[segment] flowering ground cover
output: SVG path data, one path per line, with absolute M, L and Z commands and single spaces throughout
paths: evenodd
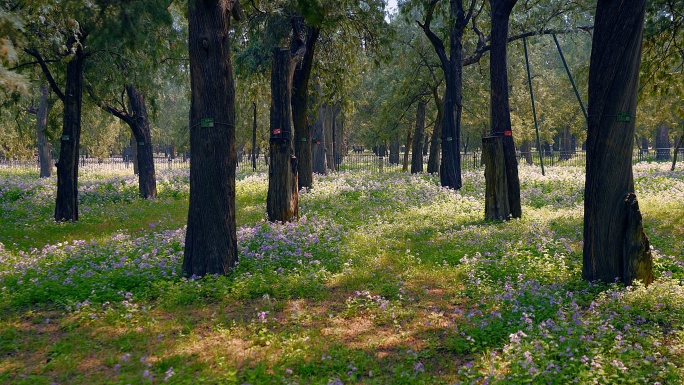
M 648 287 L 590 283 L 581 280 L 583 169 L 567 167 L 550 168 L 544 177 L 536 169 L 520 166 L 524 218 L 503 223 L 483 222 L 484 179 L 480 172 L 465 172 L 463 190 L 443 190 L 434 176 L 353 172 L 317 177 L 314 188 L 300 195 L 302 220 L 288 225 L 265 222 L 266 174 L 239 175 L 237 189 L 239 264 L 229 277 L 184 278 L 180 275 L 188 192 L 188 171 L 161 171 L 158 176 L 159 200 L 145 201 L 137 198 L 136 178 L 120 173 L 81 175 L 81 221 L 70 225 L 51 222 L 55 180 L 39 180 L 34 172 L 0 171 L 0 383 L 23 384 L 187 384 L 353 384 L 516 384 L 520 383 L 559 384 L 672 384 L 684 382 L 684 171 L 667 172 L 667 165 L 643 163 L 634 168 L 637 192 L 655 257 L 656 282 Z

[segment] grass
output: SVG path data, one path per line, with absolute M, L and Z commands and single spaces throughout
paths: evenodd
M 0 311 L 0 384 L 146 384 L 150 383 L 265 384 L 366 384 L 601 383 L 682 383 L 684 375 L 684 248 L 683 171 L 669 172 L 663 164 L 640 164 L 635 167 L 635 181 L 648 235 L 654 248 L 657 281 L 647 288 L 582 282 L 581 262 L 583 170 L 570 167 L 549 168 L 546 178 L 530 167 L 520 166 L 524 218 L 503 223 L 483 222 L 484 179 L 478 172 L 464 172 L 465 186 L 458 192 L 440 188 L 435 176 L 349 172 L 317 177 L 315 187 L 301 196 L 301 221 L 293 224 L 272 224 L 265 221 L 266 175 L 239 175 L 237 189 L 239 264 L 230 276 L 186 279 L 180 276 L 188 192 L 186 170 L 159 172 L 159 199 L 149 202 L 137 199 L 135 177 L 121 174 L 88 174 L 81 177 L 81 220 L 74 224 L 56 224 L 50 220 L 55 180 L 40 181 L 34 172 L 1 171 L 0 206 Z

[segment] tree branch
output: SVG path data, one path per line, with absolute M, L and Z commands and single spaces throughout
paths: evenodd
M 103 101 L 96 96 L 93 89 L 92 85 L 86 83 L 85 87 L 90 97 L 93 101 L 99 107 L 103 110 L 109 113 L 123 121 L 127 124 L 132 128 L 137 125 L 132 116 L 126 111 L 121 109 L 118 109 L 111 105 Z
M 416 22 L 418 25 L 424 32 L 432 44 L 442 64 L 443 69 L 445 70 L 445 74 L 447 73 L 446 69 L 449 68 L 449 64 L 450 62 L 446 54 L 445 50 L 445 46 L 443 42 L 430 28 L 431 21 L 434 13 L 435 8 L 437 4 L 440 0 L 432 0 L 429 5 L 429 7 L 426 16 L 425 23 L 421 25 L 420 21 L 416 20 Z
M 47 80 L 53 90 L 58 97 L 64 102 L 65 98 L 64 94 L 59 87 L 53 77 L 45 61 L 37 50 L 26 48 L 25 47 L 24 52 L 32 56 L 37 59 L 37 61 L 46 77 Z

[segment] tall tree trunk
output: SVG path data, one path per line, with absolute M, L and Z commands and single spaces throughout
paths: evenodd
M 344 157 L 344 117 L 341 113 L 341 105 L 338 103 L 335 107 L 335 113 L 333 123 L 333 149 L 335 166 L 335 170 L 339 170 L 341 164 Z
M 521 154 L 525 158 L 526 162 L 528 165 L 532 165 L 533 163 L 531 144 L 529 140 L 527 140 L 522 143 L 520 150 Z
M 308 27 L 307 30 L 306 42 L 301 41 L 301 30 L 303 26 L 303 19 L 297 18 L 293 23 L 293 48 L 300 48 L 303 46 L 306 50 L 301 64 L 295 69 L 293 77 L 292 112 L 294 131 L 294 148 L 298 163 L 298 183 L 300 188 L 311 188 L 313 181 L 312 148 L 312 127 L 308 121 L 308 104 L 309 100 L 308 87 L 313 66 L 315 47 L 320 32 L 320 28 Z
M 648 239 L 645 234 L 634 190 L 632 155 L 634 144 L 635 123 L 645 6 L 646 0 L 633 0 L 627 7 L 621 1 L 599 0 L 597 5 L 589 73 L 587 151 L 584 216 L 583 279 L 614 282 L 616 278 L 630 285 L 636 278 L 647 284 L 653 281 L 652 262 Z
M 427 156 L 429 154 L 430 140 L 430 134 L 428 133 L 424 133 L 424 137 L 422 141 L 423 144 L 422 153 L 423 156 Z
M 431 174 L 438 173 L 440 170 L 440 158 L 439 158 L 441 146 L 441 142 L 443 118 L 443 104 L 437 93 L 436 95 L 436 88 L 433 92 L 437 109 L 437 114 L 430 143 L 430 149 L 427 168 L 427 172 Z
M 569 125 L 565 125 L 561 134 L 560 135 L 560 144 L 559 142 L 560 150 L 560 156 L 559 160 L 566 160 L 571 159 L 572 155 L 572 134 L 570 133 L 570 129 Z
M 443 113 L 441 145 L 442 160 L 440 170 L 440 180 L 442 186 L 460 190 L 462 185 L 461 172 L 460 145 L 461 118 L 462 112 L 462 68 L 463 51 L 462 42 L 463 32 L 469 21 L 465 13 L 462 0 L 450 0 L 449 22 L 450 26 L 449 43 L 450 43 L 449 58 L 447 56 L 444 44 L 430 29 L 430 24 L 435 7 L 438 2 L 433 0 L 429 6 L 425 24 L 419 24 L 431 42 L 440 60 L 441 66 L 445 76 L 445 91 Z
M 190 164 L 190 194 L 184 258 L 182 267 L 185 275 L 227 274 L 237 261 L 237 245 L 235 211 L 235 183 L 236 161 L 235 132 L 235 94 L 230 45 L 230 11 L 237 17 L 240 3 L 233 1 L 203 0 L 190 0 L 188 6 L 189 51 L 191 88 L 190 129 L 190 145 L 192 157 Z
M 670 148 L 671 144 L 669 136 L 669 128 L 664 122 L 657 128 L 656 139 L 656 160 L 661 161 L 665 161 L 670 160 Z
M 64 95 L 63 128 L 61 140 L 60 155 L 57 167 L 57 190 L 55 216 L 55 221 L 78 221 L 78 163 L 81 127 L 81 118 L 83 83 L 83 76 L 84 56 L 79 44 L 73 57 L 66 65 L 66 85 Z
M 255 172 L 257 169 L 257 155 L 258 157 L 257 150 L 257 105 L 255 101 L 253 104 L 253 119 L 252 142 L 252 158 L 252 167 Z
M 317 118 L 313 126 L 312 139 L 312 157 L 313 163 L 312 167 L 314 172 L 318 174 L 325 175 L 327 171 L 326 146 L 324 131 L 324 127 L 327 114 L 326 104 L 322 104 L 319 109 Z
M 411 173 L 418 173 L 423 172 L 423 158 L 422 149 L 423 145 L 422 141 L 424 137 L 425 118 L 426 110 L 426 103 L 421 101 L 418 105 L 416 115 L 416 125 L 414 137 L 412 145 L 412 152 Z
M 331 170 L 335 170 L 334 155 L 334 135 L 335 105 L 326 104 L 326 112 L 323 124 L 323 129 L 324 133 L 323 135 L 325 148 L 326 162 L 326 167 Z
M 46 130 L 49 110 L 49 105 L 48 101 L 49 93 L 49 86 L 46 84 L 41 84 L 40 89 L 41 98 L 36 115 L 36 125 L 38 144 L 38 152 L 40 168 L 40 178 L 47 178 L 52 176 L 51 145 L 47 142 L 44 131 Z
M 399 133 L 397 133 L 394 138 L 393 137 L 390 141 L 389 150 L 389 163 L 392 164 L 399 164 L 400 162 L 399 151 L 400 153 L 400 148 Z
M 671 171 L 674 171 L 678 157 L 679 150 L 681 149 L 684 144 L 684 134 L 682 134 L 682 135 L 679 139 L 674 149 L 673 157 L 672 162 Z
M 267 212 L 269 221 L 288 222 L 298 219 L 298 192 L 297 159 L 294 155 L 292 140 L 291 91 L 292 80 L 291 76 L 292 58 L 290 51 L 275 48 L 271 76 L 271 86 L 272 94 L 270 117 L 270 126 L 271 130 L 270 141 L 269 187 L 267 197 Z
M 404 148 L 405 148 L 404 154 L 403 161 L 402 171 L 407 172 L 409 171 L 409 153 L 411 148 L 412 140 L 413 139 L 411 135 L 412 133 L 412 122 L 408 124 L 406 135 L 406 140 Z
M 513 7 L 518 0 L 490 0 L 492 10 L 491 15 L 492 20 L 491 39 L 490 66 L 491 92 L 491 122 L 490 135 L 495 136 L 503 136 L 504 164 L 506 168 L 507 191 L 508 195 L 510 214 L 513 218 L 520 218 L 522 214 L 520 196 L 520 184 L 518 174 L 516 150 L 512 134 L 508 88 L 507 65 L 507 47 L 509 18 Z
M 137 156 L 137 168 L 139 179 L 139 191 L 141 196 L 146 199 L 153 199 L 157 197 L 156 178 L 153 154 L 153 149 L 151 137 L 151 128 L 144 99 L 142 95 L 136 88 L 131 85 L 127 85 L 126 90 L 129 101 L 133 124 L 129 125 L 135 138 L 134 152 Z M 172 159 L 175 154 L 171 154 Z

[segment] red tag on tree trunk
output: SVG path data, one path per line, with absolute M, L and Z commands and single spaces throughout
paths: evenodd
M 504 131 L 504 136 L 512 136 L 512 132 L 511 130 L 508 130 Z
M 277 128 L 279 129 L 274 129 L 273 132 L 274 135 L 277 135 L 281 133 L 281 129 Z

